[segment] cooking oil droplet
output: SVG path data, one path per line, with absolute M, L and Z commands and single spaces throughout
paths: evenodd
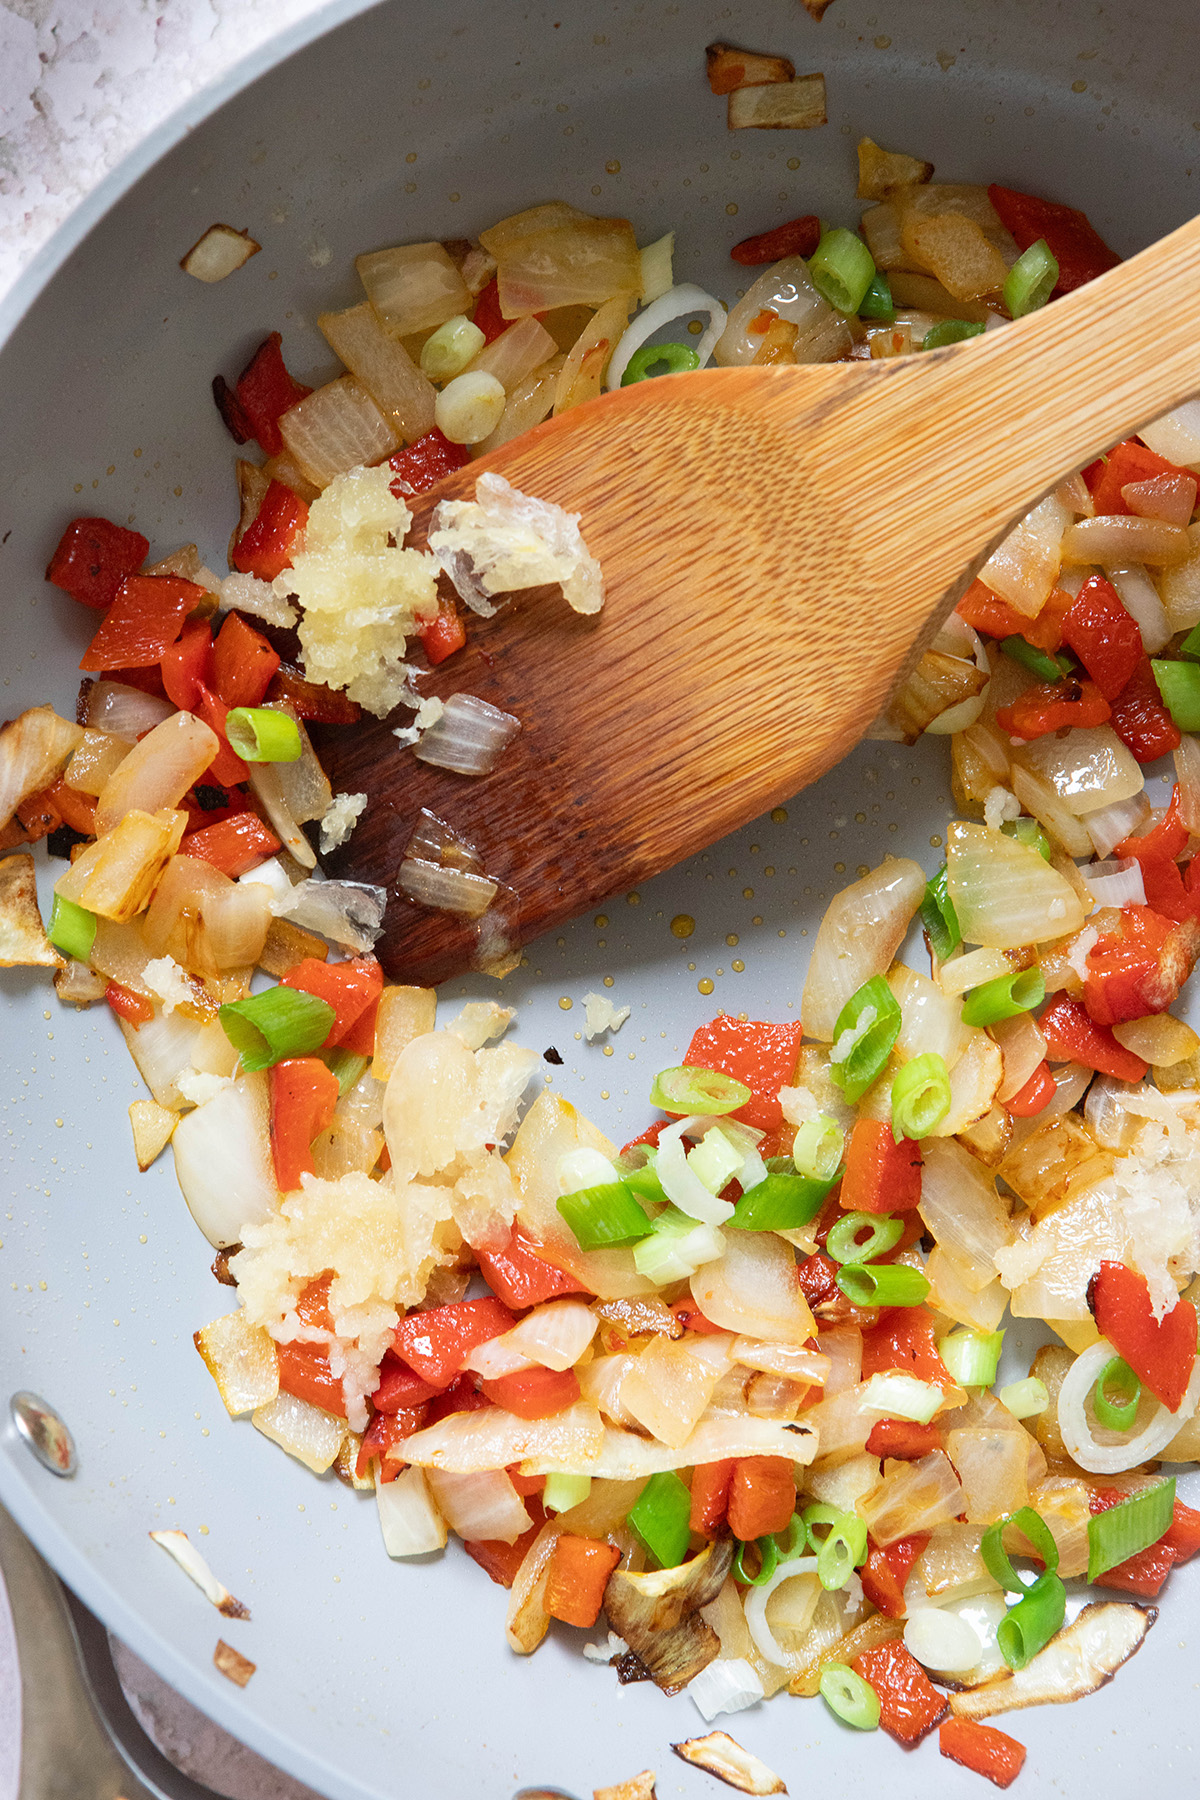
M 772 822 L 777 823 L 785 823 L 789 817 L 786 809 L 782 807 L 775 807 L 769 815 Z
M 726 942 L 729 947 L 734 947 L 740 942 L 738 933 L 731 933 L 726 936 Z
M 934 835 L 929 839 L 931 847 L 938 848 L 942 846 L 942 839 L 940 835 Z
M 612 987 L 614 984 L 614 978 L 611 976 L 605 976 L 603 979 L 603 985 L 607 987 Z
M 689 962 L 688 967 L 689 971 L 694 972 L 698 965 L 694 962 Z
M 834 869 L 836 873 L 840 874 L 845 872 L 846 868 L 845 862 L 839 862 L 834 863 Z
M 600 914 L 595 916 L 594 923 L 595 927 L 599 929 L 605 929 L 609 923 L 608 915 Z
M 698 992 L 704 995 L 711 995 L 714 991 L 714 984 L 712 980 L 706 977 L 701 979 L 697 984 Z
M 603 1048 L 603 1055 L 610 1058 L 614 1053 L 613 1047 L 610 1045 L 605 1045 Z
M 574 1005 L 571 997 L 560 997 L 559 1004 L 561 1010 L 566 1011 L 570 1011 Z
M 627 904 L 633 906 L 640 905 L 641 901 L 640 893 L 635 890 L 626 895 Z
M 870 867 L 866 864 L 861 864 L 857 866 L 856 873 L 859 878 L 867 876 L 870 872 Z
M 731 963 L 731 969 L 735 972 L 739 973 L 744 972 L 745 966 L 744 961 L 739 958 L 734 958 Z
M 605 166 L 606 172 L 612 175 L 621 172 L 621 164 L 619 160 L 615 159 L 608 160 Z
M 760 915 L 753 915 L 751 923 L 755 926 L 761 926 L 763 923 L 763 917 Z
M 891 36 L 886 35 L 879 35 L 874 40 L 874 44 L 876 48 L 881 50 L 889 48 L 892 42 Z
M 754 898 L 754 890 L 751 888 L 746 888 L 742 890 L 743 898 L 750 899 Z
M 690 938 L 695 929 L 695 921 L 692 916 L 685 914 L 680 914 L 671 919 L 670 929 L 673 935 L 680 939 Z
M 607 1090 L 601 1090 L 601 1095 L 600 1097 L 604 1100 L 608 1100 L 610 1097 L 610 1092 Z

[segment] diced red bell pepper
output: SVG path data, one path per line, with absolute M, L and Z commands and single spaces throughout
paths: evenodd
M 1194 919 L 1197 912 L 1197 897 L 1185 887 L 1182 871 L 1175 862 L 1164 858 L 1145 858 L 1141 864 L 1144 890 L 1148 907 L 1161 916 L 1178 924 Z
M 595 1625 L 601 1611 L 608 1579 L 621 1557 L 619 1546 L 600 1540 L 586 1538 L 563 1532 L 557 1539 L 550 1559 L 544 1599 L 545 1610 L 551 1617 L 576 1627 L 589 1628 Z
M 212 632 L 206 620 L 193 619 L 185 622 L 181 636 L 164 651 L 160 664 L 161 681 L 168 699 L 181 710 L 193 712 L 202 690 L 212 684 Z
M 1128 514 L 1131 510 L 1123 496 L 1125 486 L 1164 475 L 1188 477 L 1190 472 L 1162 458 L 1136 439 L 1129 439 L 1117 445 L 1096 464 L 1091 466 L 1098 474 L 1088 483 L 1097 515 Z
M 878 1324 L 863 1333 L 861 1376 L 864 1382 L 874 1374 L 899 1371 L 948 1391 L 957 1385 L 936 1349 L 935 1322 L 931 1313 L 923 1306 L 887 1308 L 881 1313 Z
M 507 1466 L 506 1471 L 517 1493 L 523 1498 L 543 1493 L 547 1478 L 543 1475 L 521 1476 L 519 1463 Z
M 419 1406 L 435 1397 L 438 1391 L 425 1382 L 403 1363 L 392 1350 L 388 1350 L 384 1355 L 380 1367 L 380 1384 L 371 1396 L 371 1401 L 377 1413 L 395 1413 L 401 1409 Z
M 622 1159 L 636 1147 L 643 1145 L 657 1147 L 661 1132 L 675 1121 L 669 1119 L 660 1119 L 648 1126 L 641 1134 L 630 1140 L 621 1148 L 619 1154 Z
M 1140 1081 L 1147 1071 L 1148 1063 L 1117 1042 L 1110 1028 L 1097 1022 L 1084 1005 L 1061 994 L 1053 1000 L 1039 1018 L 1038 1025 L 1046 1039 L 1048 1057 L 1054 1061 L 1070 1061 L 1126 1081 Z
M 179 577 L 134 575 L 124 578 L 79 666 L 89 672 L 141 667 L 160 663 L 165 651 L 178 637 L 186 617 L 205 599 L 204 589 Z
M 226 723 L 229 707 L 216 694 L 202 686 L 192 710 L 215 732 L 219 742 L 218 750 L 206 774 L 206 781 L 217 786 L 226 787 L 238 785 L 248 780 L 249 772 L 246 765 L 233 749 L 227 740 Z
M 306 1341 L 276 1344 L 279 1366 L 279 1383 L 282 1390 L 342 1417 L 347 1416 L 341 1378 L 334 1376 L 330 1364 L 328 1349 L 322 1345 Z
M 491 343 L 507 329 L 511 322 L 504 317 L 501 311 L 497 278 L 493 277 L 477 296 L 475 308 L 472 318 L 477 327 L 483 332 L 486 343 Z
M 922 1533 L 899 1539 L 884 1548 L 869 1540 L 868 1560 L 861 1570 L 864 1594 L 879 1611 L 893 1618 L 903 1618 L 905 1613 L 904 1589 L 913 1567 L 928 1545 L 929 1533 Z
M 380 1459 L 379 1479 L 384 1485 L 397 1478 L 404 1466 L 402 1448 L 404 1439 L 421 1429 L 426 1422 L 427 1408 L 422 1404 L 388 1412 L 376 1411 L 372 1417 L 362 1441 L 356 1461 L 355 1473 L 361 1478 L 367 1474 L 373 1459 Z
M 213 647 L 212 678 L 208 684 L 228 707 L 258 707 L 263 700 L 281 660 L 266 638 L 248 624 L 240 614 L 231 611 L 222 625 Z
M 1088 1287 L 1088 1300 L 1098 1329 L 1155 1397 L 1173 1412 L 1179 1408 L 1191 1378 L 1197 1350 L 1197 1317 L 1193 1305 L 1181 1299 L 1160 1321 L 1155 1321 L 1148 1285 L 1143 1276 L 1120 1262 L 1104 1260 Z
M 126 686 L 130 686 L 160 699 L 167 698 L 161 679 L 161 667 L 157 664 L 138 667 L 124 667 L 105 671 L 106 678 Z
M 309 1281 L 297 1299 L 295 1311 L 300 1320 L 306 1325 L 329 1331 L 333 1331 L 333 1320 L 329 1303 L 334 1271 L 327 1272 Z
M 880 1701 L 880 1725 L 902 1744 L 913 1745 L 920 1741 L 947 1712 L 945 1697 L 932 1686 L 920 1665 L 898 1638 L 863 1652 L 853 1659 L 852 1667 L 874 1690 Z
M 1001 1731 L 972 1719 L 953 1716 L 944 1720 L 939 1727 L 939 1748 L 942 1755 L 983 1776 L 1002 1789 L 1011 1785 L 1021 1771 L 1027 1755 L 1025 1746 Z
M 727 1520 L 733 1536 L 744 1541 L 783 1531 L 788 1526 L 795 1508 L 796 1489 L 793 1464 L 786 1458 L 775 1456 L 755 1456 L 736 1459 L 728 1491 Z
M 683 1298 L 672 1303 L 669 1309 L 685 1329 L 701 1335 L 722 1333 L 724 1328 L 715 1324 L 707 1318 L 690 1298 Z
M 235 569 L 269 582 L 290 567 L 308 518 L 308 506 L 293 490 L 277 480 L 272 479 L 257 514 L 233 548 L 232 559 Z
M 852 1128 L 846 1151 L 845 1165 L 840 1191 L 840 1205 L 845 1210 L 879 1214 L 899 1212 L 916 1207 L 920 1202 L 922 1160 L 919 1147 L 915 1141 L 906 1139 L 895 1141 L 890 1123 L 860 1118 Z
M 333 1008 L 336 1016 L 323 1047 L 345 1046 L 366 1013 L 371 1013 L 370 1025 L 373 1045 L 374 1014 L 383 985 L 382 968 L 373 957 L 358 957 L 332 965 L 307 957 L 281 977 L 281 984 L 317 996 Z
M 1200 947 L 1200 926 L 1194 917 L 1174 923 L 1149 907 L 1129 905 L 1120 909 L 1120 930 L 1104 933 L 1090 949 L 1085 963 L 1084 1002 L 1091 1017 L 1102 1027 L 1167 1009 L 1177 997 L 1189 975 Z
M 732 248 L 730 254 L 733 261 L 746 266 L 773 263 L 789 256 L 810 257 L 816 249 L 821 235 L 821 223 L 818 215 L 805 215 L 760 234 L 746 238 Z
M 426 492 L 445 476 L 466 465 L 470 458 L 468 447 L 450 442 L 438 428 L 434 428 L 390 458 L 390 466 L 397 478 L 391 485 L 393 493 L 399 497 L 406 497 Z M 508 327 L 509 321 L 501 321 L 499 330 L 492 334 L 497 336 Z
M 153 1020 L 154 1008 L 149 999 L 132 991 L 118 983 L 110 980 L 105 991 L 105 999 L 114 1013 L 136 1028 Z
M 1181 741 L 1181 733 L 1162 701 L 1148 656 L 1143 656 L 1133 676 L 1111 706 L 1111 725 L 1139 764 L 1150 762 L 1176 749 Z
M 92 797 L 69 787 L 61 777 L 44 791 L 44 800 L 52 808 L 63 825 L 86 836 L 95 836 L 95 822 L 96 800 Z
M 277 1062 L 270 1071 L 271 1139 L 276 1180 L 282 1194 L 298 1191 L 302 1174 L 315 1172 L 311 1148 L 313 1140 L 331 1124 L 339 1095 L 338 1079 L 325 1063 L 314 1057 L 296 1057 Z
M 345 695 L 322 684 L 309 682 L 289 665 L 282 663 L 272 679 L 266 695 L 267 700 L 285 703 L 297 718 L 310 722 L 341 724 L 356 724 L 361 716 L 361 708 Z
M 1053 655 L 1062 647 L 1062 620 L 1074 602 L 1073 597 L 1058 589 L 1054 589 L 1039 614 L 1031 619 L 1022 614 L 976 578 L 959 602 L 956 611 L 973 628 L 999 640 L 1018 635 L 1035 647 Z
M 1142 860 L 1166 858 L 1173 861 L 1182 854 L 1188 842 L 1189 832 L 1180 815 L 1180 792 L 1177 782 L 1173 787 L 1170 801 L 1164 815 L 1150 831 L 1142 835 L 1128 836 L 1115 845 L 1111 854 L 1117 857 Z
M 492 1406 L 493 1401 L 477 1387 L 477 1377 L 469 1371 L 453 1378 L 449 1386 L 436 1395 L 427 1405 L 426 1424 L 432 1425 L 441 1419 L 455 1413 L 482 1410 Z
M 1177 1499 L 1174 1504 L 1174 1511 L 1172 1524 L 1161 1541 L 1172 1549 L 1176 1562 L 1180 1563 L 1189 1560 L 1200 1548 L 1200 1511 L 1193 1509 Z
M 234 879 L 251 870 L 280 849 L 280 841 L 255 813 L 244 811 L 185 835 L 180 847 L 180 853 L 204 861 Z
M 502 1302 L 515 1309 L 527 1308 L 561 1295 L 586 1291 L 573 1277 L 544 1258 L 517 1227 L 502 1252 L 476 1251 L 476 1258 L 485 1280 Z
M 801 1045 L 802 1025 L 741 1021 L 723 1014 L 694 1033 L 685 1060 L 686 1064 L 716 1070 L 730 1075 L 751 1089 L 751 1100 L 730 1116 L 764 1132 L 777 1130 L 783 1119 L 778 1096 L 780 1088 L 792 1084 Z
M 698 1465 L 694 1468 L 691 1486 L 691 1503 L 689 1527 L 692 1531 L 710 1537 L 716 1535 L 725 1521 L 735 1465 L 733 1458 L 716 1462 Z
M 1079 658 L 1104 699 L 1110 702 L 1118 697 L 1133 676 L 1145 652 L 1139 627 L 1121 600 L 1116 590 L 1103 576 L 1093 575 L 1084 583 L 1063 622 L 1063 641 Z
M 1174 1566 L 1175 1558 L 1171 1548 L 1161 1541 L 1130 1557 L 1094 1578 L 1093 1585 L 1117 1589 L 1148 1600 L 1157 1596 Z
M 809 1306 L 814 1309 L 824 1302 L 834 1300 L 840 1292 L 835 1283 L 839 1265 L 822 1252 L 818 1251 L 797 1264 L 797 1282 Z
M 241 416 L 268 456 L 278 456 L 284 448 L 278 419 L 313 390 L 295 381 L 286 369 L 282 355 L 280 333 L 272 332 L 258 348 L 236 382 L 236 394 L 241 410 Z
M 582 1395 L 574 1369 L 558 1371 L 536 1366 L 507 1375 L 480 1381 L 480 1390 L 497 1406 L 524 1419 L 538 1419 L 551 1416 L 576 1403 Z
M 499 1540 L 466 1540 L 463 1549 L 489 1576 L 497 1585 L 510 1589 L 525 1557 L 545 1521 L 544 1509 L 536 1498 L 531 1498 L 526 1507 L 533 1521 L 530 1528 L 511 1545 Z
M 879 1457 L 915 1461 L 934 1450 L 943 1448 L 942 1434 L 936 1426 L 902 1419 L 886 1418 L 876 1422 L 869 1435 L 865 1447 L 868 1454 Z
M 1121 260 L 1105 243 L 1082 211 L 997 185 L 990 185 L 987 193 L 1003 223 L 1022 251 L 1043 238 L 1059 265 L 1059 276 L 1054 292 L 1059 295 L 1072 291 L 1118 264 Z
M 438 665 L 466 644 L 466 633 L 464 621 L 453 600 L 444 597 L 439 600 L 439 611 L 435 618 L 420 628 L 420 635 L 427 659 L 432 666 Z
M 1111 717 L 1111 706 L 1093 682 L 1068 677 L 1056 683 L 1037 683 L 1022 692 L 1010 706 L 997 709 L 996 724 L 1013 738 L 1028 741 L 1067 728 L 1097 726 Z
M 1011 1116 L 1022 1118 L 1038 1116 L 1044 1110 L 1057 1093 L 1057 1085 L 1044 1058 L 1023 1087 L 1003 1104 Z
M 393 1332 L 393 1347 L 406 1363 L 431 1386 L 440 1390 L 448 1388 L 462 1369 L 466 1358 L 475 1347 L 509 1330 L 516 1322 L 511 1312 L 499 1299 L 489 1298 L 453 1303 L 408 1314 Z
M 17 841 L 28 843 L 38 842 L 60 827 L 62 820 L 61 813 L 51 800 L 49 789 L 44 789 L 28 796 L 18 804 L 15 810 L 13 823 L 18 827 L 22 835 Z
M 148 553 L 150 543 L 142 534 L 117 525 L 104 518 L 77 518 L 68 526 L 54 552 L 46 571 L 46 579 L 85 605 L 102 611 L 111 604 L 125 579 L 140 569 Z

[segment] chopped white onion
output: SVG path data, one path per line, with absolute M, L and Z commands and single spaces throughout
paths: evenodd
M 464 1474 L 429 1470 L 426 1479 L 434 1504 L 449 1526 L 465 1541 L 492 1540 L 513 1544 L 530 1526 L 532 1521 L 508 1474 L 501 1469 Z
M 226 1617 L 245 1620 L 250 1618 L 249 1610 L 215 1577 L 202 1556 L 191 1544 L 186 1533 L 176 1530 L 150 1531 L 149 1536 L 163 1548 L 188 1575 L 217 1609 Z
M 1132 564 L 1127 566 L 1105 568 L 1105 574 L 1139 627 L 1146 653 L 1151 656 L 1158 655 L 1172 635 L 1162 600 L 1143 565 Z
M 387 898 L 385 889 L 374 885 L 348 881 L 319 880 L 315 878 L 303 881 L 292 887 L 286 899 L 272 901 L 272 911 L 276 916 L 285 917 L 359 954 L 364 954 L 372 949 L 382 930 Z
M 896 859 L 885 863 L 835 896 L 823 917 L 812 952 L 804 986 L 801 1011 L 806 1035 L 828 1044 L 833 1039 L 834 1023 L 846 1000 L 873 975 L 886 973 L 925 894 L 925 872 L 910 859 Z
M 174 712 L 175 708 L 166 700 L 118 682 L 103 679 L 95 682 L 87 694 L 84 724 L 126 739 L 134 740 L 151 730 Z
M 449 697 L 438 720 L 427 730 L 414 750 L 414 755 L 421 761 L 472 777 L 489 773 L 510 741 L 521 729 L 521 721 L 478 697 L 467 694 L 455 694 Z
M 710 1722 L 720 1714 L 740 1711 L 754 1704 L 765 1696 L 763 1683 L 752 1665 L 743 1658 L 718 1658 L 701 1670 L 688 1684 L 687 1691 L 706 1721 Z
M 963 1673 L 976 1668 L 984 1647 L 979 1636 L 971 1624 L 954 1613 L 934 1606 L 922 1606 L 910 1611 L 903 1631 L 903 1643 L 910 1653 L 923 1667 L 950 1674 Z
M 1125 800 L 1115 802 L 1087 815 L 1085 828 L 1098 858 L 1107 858 L 1115 846 L 1125 838 L 1138 832 L 1151 810 L 1149 799 L 1143 790 Z
M 694 347 L 701 367 L 705 367 L 727 324 L 728 313 L 720 302 L 693 283 L 683 283 L 671 288 L 649 303 L 629 325 L 613 352 L 606 378 L 606 386 L 611 390 L 619 388 L 631 358 L 655 333 L 675 319 L 688 317 L 696 313 L 705 313 L 709 321 L 707 328 Z
M 414 901 L 431 909 L 459 914 L 471 918 L 479 918 L 485 913 L 495 897 L 499 884 L 490 878 L 459 869 L 445 868 L 422 859 L 409 857 L 401 863 L 397 876 L 397 886 Z
M 512 1329 L 479 1348 L 467 1358 L 467 1368 L 479 1367 L 474 1359 L 483 1351 L 502 1349 L 518 1356 L 522 1361 L 560 1372 L 573 1366 L 591 1342 L 598 1325 L 598 1318 L 582 1300 L 563 1299 L 536 1306 Z
M 1190 466 L 1200 464 L 1200 400 L 1191 400 L 1140 429 L 1138 436 L 1156 454 L 1177 465 Z
M 735 1207 L 710 1193 L 688 1165 L 682 1141 L 685 1131 L 694 1121 L 684 1118 L 660 1132 L 656 1171 L 668 1199 L 680 1210 L 690 1217 L 712 1226 L 720 1225 L 732 1216 Z
M 652 243 L 638 249 L 641 278 L 641 288 L 640 299 L 643 306 L 648 306 L 666 294 L 673 287 L 673 257 L 675 233 L 671 231 Z
M 1196 1360 L 1185 1396 L 1177 1412 L 1160 1405 L 1148 1424 L 1134 1437 L 1122 1441 L 1103 1443 L 1097 1439 L 1086 1414 L 1086 1401 L 1102 1371 L 1118 1352 L 1103 1338 L 1080 1354 L 1065 1375 L 1058 1397 L 1058 1421 L 1066 1449 L 1076 1463 L 1091 1474 L 1117 1474 L 1157 1457 L 1183 1424 L 1192 1417 L 1200 1400 L 1200 1359 Z
M 214 284 L 227 278 L 262 248 L 245 230 L 238 230 L 221 222 L 212 225 L 181 259 L 180 268 L 205 284 Z
M 939 1386 L 899 1373 L 886 1372 L 871 1376 L 862 1389 L 860 1400 L 864 1408 L 877 1410 L 886 1417 L 903 1419 L 925 1424 L 929 1423 L 943 1403 L 944 1395 Z
M 390 1557 L 402 1557 L 426 1554 L 444 1547 L 447 1540 L 446 1524 L 432 1498 L 424 1471 L 416 1466 L 404 1470 L 395 1481 L 387 1483 L 377 1482 L 375 1491 L 380 1525 L 386 1550 Z
M 1111 514 L 1073 522 L 1063 535 L 1061 546 L 1062 561 L 1069 564 L 1097 564 L 1125 569 L 1134 563 L 1148 563 L 1158 566 L 1170 566 L 1187 560 L 1191 547 L 1187 531 L 1183 527 L 1133 515 Z
M 730 1331 L 779 1344 L 801 1346 L 815 1336 L 815 1323 L 796 1279 L 794 1248 L 773 1232 L 726 1231 L 725 1252 L 719 1260 L 706 1263 L 690 1280 L 691 1293 L 706 1318 Z M 661 1174 L 661 1156 L 656 1166 Z
M 1200 836 L 1200 738 L 1184 732 L 1174 754 L 1174 764 L 1179 793 L 1179 816 L 1191 834 Z M 1150 809 L 1147 801 L 1143 816 L 1147 815 Z
M 787 1667 L 788 1655 L 777 1642 L 766 1619 L 767 1602 L 779 1587 L 800 1576 L 812 1576 L 814 1584 L 819 1560 L 814 1556 L 805 1556 L 781 1563 L 769 1580 L 748 1590 L 744 1598 L 744 1609 L 747 1625 L 757 1649 L 772 1664 Z
M 278 1196 L 270 1144 L 267 1079 L 264 1073 L 244 1074 L 180 1120 L 172 1139 L 176 1174 L 187 1206 L 200 1229 L 216 1249 L 239 1243 L 244 1226 L 266 1222 L 277 1210 Z
M 1109 860 L 1082 866 L 1079 872 L 1097 907 L 1122 907 L 1128 905 L 1146 905 L 1146 899 L 1142 867 L 1136 859 Z
M 1144 788 L 1144 776 L 1135 759 L 1109 724 L 1075 728 L 1061 737 L 1049 733 L 1026 744 L 1020 755 L 1050 784 L 1071 813 L 1080 819 L 1110 804 L 1131 798 Z

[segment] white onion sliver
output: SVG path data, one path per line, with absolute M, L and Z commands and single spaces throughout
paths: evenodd
M 743 1658 L 717 1658 L 689 1681 L 687 1691 L 705 1720 L 710 1723 L 719 1714 L 740 1711 L 764 1698 L 765 1692 L 761 1679 L 750 1663 Z M 609 1660 L 606 1649 L 605 1660 Z
M 1106 859 L 1118 843 L 1127 837 L 1138 833 L 1151 809 L 1148 796 L 1142 791 L 1125 800 L 1115 802 L 1089 814 L 1085 822 L 1085 828 L 1091 840 L 1097 857 Z M 1176 754 L 1178 771 L 1178 750 Z
M 96 682 L 87 693 L 84 724 L 89 727 L 133 740 L 148 732 L 177 710 L 166 700 L 116 682 L 104 679 Z
M 381 933 L 387 900 L 386 889 L 371 884 L 348 881 L 319 880 L 314 878 L 297 883 L 285 901 L 273 900 L 272 909 L 275 916 L 288 918 L 360 954 L 370 951 Z
M 425 1478 L 437 1509 L 451 1528 L 466 1541 L 491 1540 L 511 1544 L 529 1528 L 532 1521 L 508 1474 L 501 1469 L 462 1474 L 430 1469 Z
M 424 734 L 413 753 L 421 761 L 469 776 L 482 775 L 491 772 L 509 741 L 522 729 L 520 720 L 474 695 L 456 694 L 448 698 L 439 718 Z
M 494 1342 L 543 1367 L 560 1372 L 572 1366 L 591 1342 L 599 1321 L 583 1301 L 566 1299 L 546 1303 L 536 1307 L 514 1327 Z
M 729 1219 L 734 1211 L 733 1205 L 712 1195 L 688 1166 L 682 1140 L 684 1133 L 693 1121 L 685 1119 L 672 1125 L 659 1134 L 656 1171 L 669 1200 L 682 1212 L 708 1225 L 717 1226 Z
M 443 1548 L 447 1540 L 447 1527 L 431 1496 L 424 1470 L 416 1466 L 404 1470 L 393 1482 L 376 1484 L 375 1492 L 380 1525 L 387 1553 L 393 1557 L 416 1556 Z
M 975 1669 L 984 1648 L 978 1634 L 970 1623 L 954 1614 L 932 1606 L 923 1606 L 909 1612 L 903 1635 L 904 1645 L 915 1659 L 925 1667 L 951 1674 Z
M 270 1145 L 267 1082 L 265 1074 L 245 1074 L 179 1121 L 172 1139 L 176 1174 L 187 1205 L 201 1231 L 217 1249 L 239 1242 L 245 1225 L 263 1223 L 276 1212 L 278 1197 Z
M 1098 907 L 1123 907 L 1127 905 L 1146 905 L 1146 897 L 1141 863 L 1134 859 L 1101 862 L 1080 868 L 1079 873 Z
M 722 304 L 695 284 L 683 283 L 670 289 L 643 309 L 625 331 L 611 358 L 605 384 L 610 390 L 619 388 L 631 358 L 654 333 L 673 320 L 697 313 L 707 313 L 709 325 L 695 346 L 701 369 L 707 364 L 727 322 L 728 315 Z
M 863 1408 L 877 1410 L 888 1417 L 909 1420 L 924 1424 L 929 1423 L 942 1404 L 944 1396 L 940 1387 L 907 1375 L 896 1373 L 879 1373 L 871 1376 L 864 1386 L 860 1397 Z
M 215 1607 L 227 1617 L 248 1620 L 250 1616 L 249 1610 L 215 1577 L 205 1560 L 190 1542 L 186 1533 L 176 1530 L 150 1531 L 149 1536 L 164 1549 L 200 1589 Z
M 1200 1400 L 1200 1358 L 1195 1363 L 1184 1399 L 1176 1413 L 1161 1405 L 1147 1426 L 1137 1436 L 1122 1443 L 1103 1445 L 1095 1439 L 1085 1411 L 1085 1402 L 1104 1368 L 1118 1354 L 1107 1340 L 1100 1339 L 1078 1357 L 1065 1376 L 1058 1397 L 1058 1421 L 1067 1451 L 1080 1467 L 1094 1474 L 1119 1474 L 1159 1455 L 1179 1429 L 1193 1415 Z
M 781 1563 L 772 1577 L 766 1582 L 750 1588 L 744 1597 L 744 1609 L 748 1628 L 758 1650 L 770 1663 L 787 1667 L 788 1655 L 777 1642 L 766 1619 L 767 1602 L 777 1589 L 785 1583 L 799 1576 L 816 1574 L 818 1564 L 816 1556 L 806 1556 Z
M 1143 564 L 1133 564 L 1127 567 L 1106 566 L 1105 575 L 1138 625 L 1146 654 L 1153 656 L 1159 654 L 1171 636 L 1171 630 L 1162 601 Z

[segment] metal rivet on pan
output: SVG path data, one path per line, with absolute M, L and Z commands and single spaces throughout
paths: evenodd
M 72 1435 L 60 1416 L 39 1396 L 29 1391 L 18 1391 L 10 1399 L 10 1411 L 17 1430 L 39 1462 L 52 1473 L 63 1478 L 74 1475 L 77 1467 L 77 1455 Z

